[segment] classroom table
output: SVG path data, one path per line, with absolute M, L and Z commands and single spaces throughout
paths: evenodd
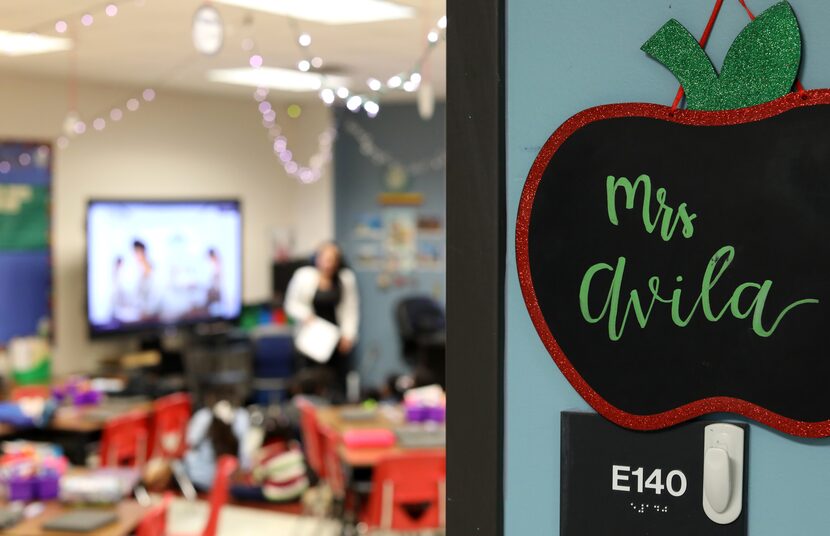
M 45 504 L 44 512 L 36 516 L 22 521 L 13 527 L 0 531 L 0 535 L 9 536 L 76 536 L 80 533 L 61 532 L 44 530 L 42 526 L 45 522 L 61 515 L 72 511 L 71 507 L 63 505 L 58 502 L 50 502 Z M 123 500 L 115 506 L 118 516 L 117 521 L 94 531 L 82 533 L 88 536 L 126 536 L 134 532 L 140 522 L 148 512 L 149 507 L 142 506 L 133 499 Z
M 132 411 L 152 411 L 152 402 L 146 399 L 126 399 L 110 398 L 96 405 L 76 407 L 72 406 L 62 406 L 56 409 L 51 420 L 43 430 L 78 433 L 89 433 L 100 432 L 108 420 Z M 0 437 L 11 436 L 30 429 L 20 430 L 9 424 L 0 423 Z
M 69 406 L 63 406 L 57 409 L 48 427 L 56 431 L 73 432 L 94 432 L 102 430 L 107 421 L 132 411 L 151 411 L 153 407 L 152 402 L 144 398 L 136 399 L 126 399 L 110 398 L 96 405 L 79 407 Z
M 55 443 L 61 446 L 71 463 L 77 465 L 85 464 L 88 453 L 88 445 L 100 439 L 101 431 L 109 420 L 132 411 L 152 411 L 152 402 L 144 398 L 109 398 L 96 405 L 76 407 L 67 405 L 57 408 L 50 422 L 44 428 L 20 428 L 0 423 L 0 440 L 23 439 L 34 441 Z
M 355 529 L 358 517 L 357 513 L 361 508 L 362 496 L 368 493 L 371 473 L 381 460 L 391 455 L 409 452 L 445 452 L 445 447 L 404 447 L 397 444 L 389 447 L 377 448 L 350 448 L 341 443 L 338 448 L 338 455 L 344 467 L 349 489 L 355 492 L 354 501 L 347 501 L 348 505 L 341 514 L 341 522 Z M 316 408 L 316 414 L 319 425 L 332 430 L 341 436 L 349 430 L 382 428 L 394 431 L 407 425 L 402 407 L 380 407 L 373 417 L 359 420 L 343 419 L 342 414 L 343 410 L 349 408 L 354 409 L 358 406 L 325 406 Z
M 371 419 L 355 420 L 347 420 L 342 418 L 341 413 L 344 408 L 353 408 L 357 406 L 329 406 L 317 408 L 316 412 L 318 421 L 320 425 L 331 429 L 340 435 L 351 429 L 384 428 L 393 431 L 408 424 L 403 419 L 403 412 L 401 408 L 396 408 L 392 411 L 380 409 Z M 408 452 L 416 450 L 420 452 L 444 452 L 446 447 L 414 447 L 410 448 L 397 445 L 378 448 L 350 448 L 342 443 L 338 449 L 338 455 L 344 464 L 353 468 L 371 468 L 377 465 L 386 456 Z

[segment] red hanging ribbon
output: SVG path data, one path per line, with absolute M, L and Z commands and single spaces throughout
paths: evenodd
M 702 35 L 699 41 L 701 47 L 705 49 L 707 43 L 712 31 L 715 22 L 718 16 L 724 0 L 716 0 L 714 8 Z M 684 91 L 682 86 L 680 86 L 672 105 L 672 111 L 677 109 L 684 95 Z M 748 7 L 745 0 L 738 0 L 751 20 L 755 20 L 756 17 Z M 800 81 L 796 78 L 795 83 L 795 87 L 798 92 L 803 92 L 804 88 Z

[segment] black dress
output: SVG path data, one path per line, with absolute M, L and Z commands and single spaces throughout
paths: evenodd
M 316 316 L 334 324 L 337 325 L 336 312 L 336 308 L 342 298 L 342 291 L 340 285 L 333 284 L 328 290 L 322 290 L 318 287 L 313 299 L 312 305 Z

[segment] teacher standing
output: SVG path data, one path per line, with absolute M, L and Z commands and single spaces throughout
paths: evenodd
M 312 367 L 320 369 L 326 379 L 331 396 L 341 399 L 346 395 L 346 377 L 352 366 L 352 352 L 356 342 L 359 323 L 359 300 L 355 274 L 343 265 L 341 249 L 334 242 L 327 242 L 320 246 L 315 255 L 313 265 L 300 268 L 294 273 L 286 291 L 285 308 L 286 314 L 299 324 L 304 324 L 316 318 L 321 318 L 339 327 L 341 337 L 329 360 L 321 364 L 305 356 L 300 355 L 301 367 Z

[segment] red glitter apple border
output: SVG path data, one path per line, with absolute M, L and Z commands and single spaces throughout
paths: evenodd
M 611 404 L 589 385 L 574 367 L 557 342 L 540 309 L 530 273 L 528 242 L 530 220 L 536 193 L 545 171 L 556 152 L 572 134 L 589 124 L 602 120 L 629 117 L 649 118 L 693 126 L 721 126 L 751 123 L 772 117 L 793 109 L 818 105 L 830 105 L 830 89 L 817 89 L 790 93 L 770 102 L 746 108 L 728 110 L 704 111 L 677 109 L 662 105 L 646 103 L 627 103 L 604 105 L 584 110 L 570 118 L 551 135 L 538 154 L 530 170 L 521 195 L 516 224 L 516 259 L 521 290 L 533 324 L 553 360 L 569 382 L 588 404 L 607 419 L 623 427 L 642 431 L 663 429 L 706 414 L 726 412 L 740 415 L 790 435 L 808 438 L 830 437 L 830 421 L 807 422 L 789 418 L 743 399 L 723 396 L 700 399 L 661 413 L 642 415 L 629 413 Z

